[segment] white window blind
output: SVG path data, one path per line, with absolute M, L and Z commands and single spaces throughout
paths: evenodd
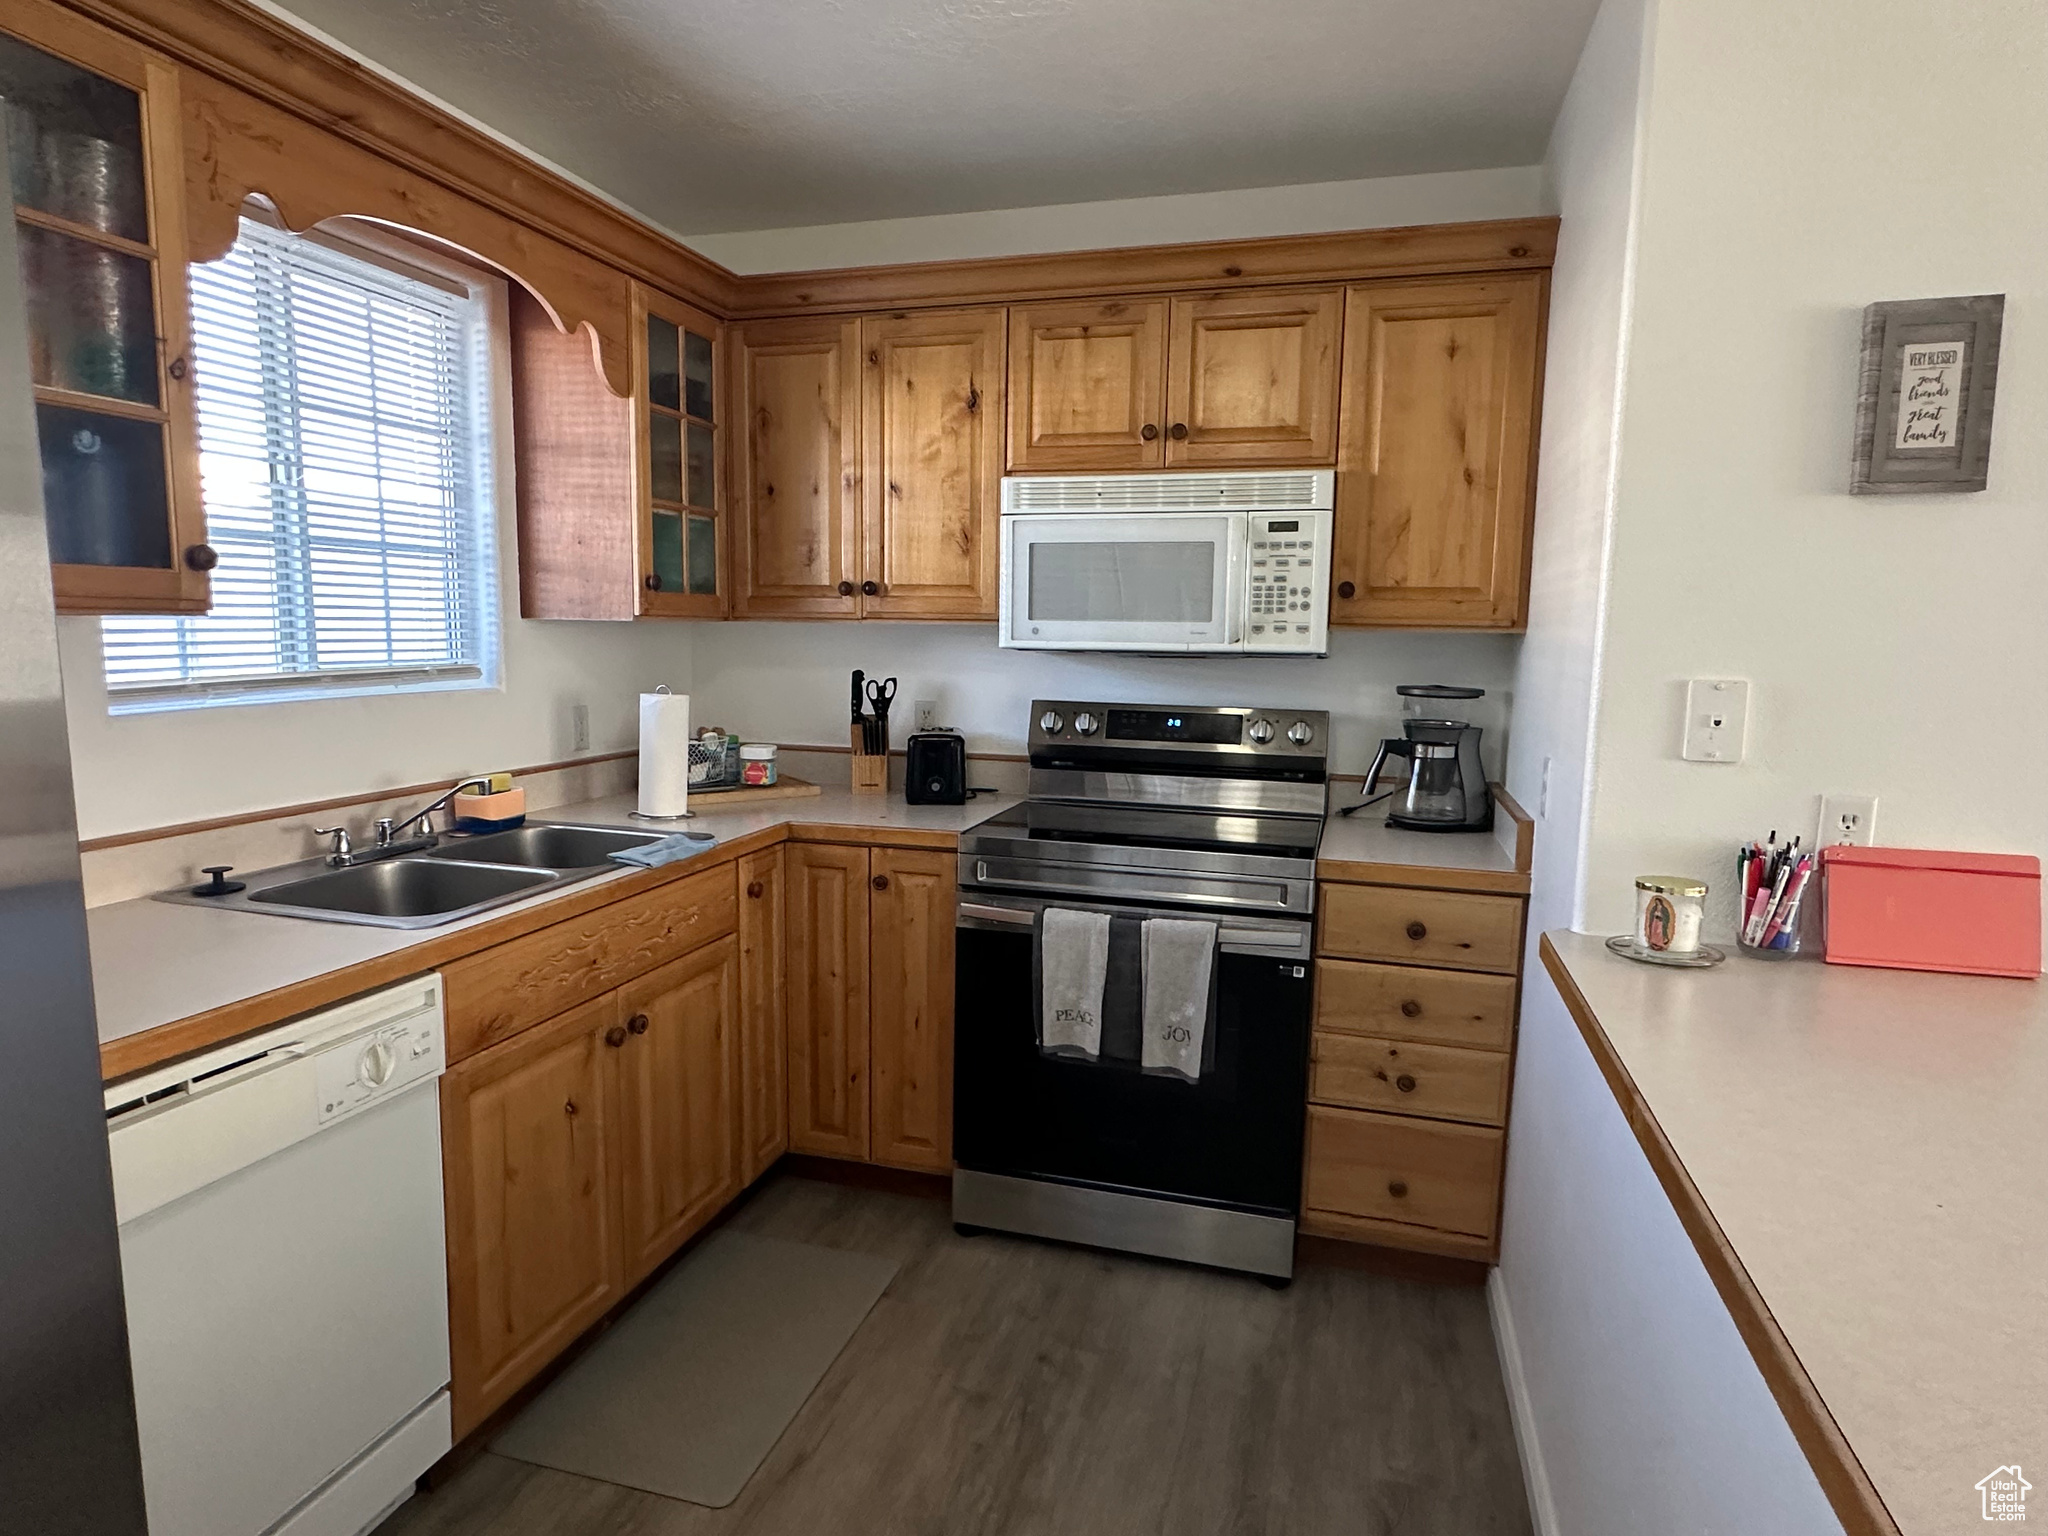
M 210 614 L 193 617 L 110 617 L 103 621 L 106 679 L 113 712 L 405 688 L 471 686 L 495 682 L 497 636 L 494 532 L 490 513 L 489 301 L 466 285 L 246 220 L 228 256 L 190 270 L 202 474 L 209 540 L 219 555 Z

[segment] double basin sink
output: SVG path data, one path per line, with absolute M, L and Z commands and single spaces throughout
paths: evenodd
M 251 874 L 241 891 L 212 897 L 185 890 L 166 893 L 163 899 L 189 905 L 227 907 L 316 920 L 405 929 L 436 926 L 623 867 L 608 857 L 614 852 L 649 845 L 666 835 L 560 824 L 531 824 L 500 832 L 445 839 L 433 849 L 336 868 L 321 860 Z

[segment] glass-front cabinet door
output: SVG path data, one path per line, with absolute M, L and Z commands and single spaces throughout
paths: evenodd
M 37 0 L 15 0 L 0 32 L 0 89 L 42 463 L 44 496 L 57 607 L 70 612 L 203 612 L 214 554 L 206 544 L 197 473 L 196 413 L 192 396 L 176 72 L 169 64 L 88 22 Z
M 722 617 L 727 613 L 724 508 L 722 337 L 720 324 L 702 312 L 644 287 L 636 287 L 636 306 L 641 318 L 637 397 L 641 414 L 641 570 L 640 613 L 657 616 Z

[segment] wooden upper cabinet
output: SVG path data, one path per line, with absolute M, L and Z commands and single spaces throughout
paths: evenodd
M 863 617 L 995 618 L 998 602 L 998 519 L 1002 455 L 1005 313 L 999 308 L 866 317 L 863 321 Z
M 725 522 L 726 397 L 721 324 L 703 312 L 636 283 L 633 292 L 636 439 L 638 612 L 665 617 L 723 617 L 729 609 Z
M 1018 472 L 1154 470 L 1164 465 L 1168 303 L 1160 298 L 1017 305 L 1009 311 L 1009 355 L 1008 468 Z
M 12 0 L 0 25 L 0 95 L 7 99 L 14 228 L 29 329 L 29 350 L 56 607 L 70 613 L 195 613 L 208 608 L 214 552 L 208 545 L 199 485 L 197 419 L 186 272 L 185 173 L 177 70 L 166 60 L 46 0 Z
M 727 465 L 731 395 L 724 378 L 723 327 L 711 316 L 640 284 L 632 287 L 632 397 L 623 400 L 610 391 L 588 332 L 563 333 L 539 302 L 515 283 L 510 298 L 515 464 L 517 475 L 522 617 L 570 619 L 722 616 L 729 610 L 730 575 Z
M 787 1040 L 784 849 L 776 847 L 748 855 L 738 862 L 741 1038 L 740 1170 L 743 1184 L 757 1179 L 788 1147 L 786 1044 Z
M 625 1286 L 633 1285 L 701 1227 L 741 1189 L 735 1122 L 739 1111 L 739 941 L 730 934 L 630 983 L 617 994 L 617 1016 L 627 1035 L 618 1051 L 621 1231 Z
M 857 617 L 860 611 L 859 476 L 861 380 L 858 319 L 808 318 L 748 323 L 735 328 L 732 365 L 737 399 L 734 415 L 746 432 L 745 459 L 735 478 L 735 528 L 740 570 L 733 611 L 739 616 Z
M 942 1172 L 951 1170 L 952 1070 L 956 857 L 943 851 L 877 848 L 871 853 L 870 900 L 871 948 L 870 1049 L 871 1158 L 877 1163 Z
M 1347 293 L 1331 623 L 1515 629 L 1526 623 L 1526 593 L 1545 281 L 1541 273 L 1359 285 Z
M 618 1022 L 615 995 L 607 994 L 448 1069 L 441 1086 L 455 1432 L 458 1438 L 480 1422 L 623 1294 L 613 1168 L 619 1045 L 627 1038 Z
M 793 843 L 785 848 L 788 888 L 785 911 L 788 985 L 789 1147 L 793 1151 L 864 1160 L 869 1156 L 869 849 L 851 846 Z
M 1343 295 L 1336 289 L 1179 297 L 1172 300 L 1167 403 L 1166 464 L 1172 468 L 1252 467 L 1270 464 L 1329 464 L 1335 459 Z

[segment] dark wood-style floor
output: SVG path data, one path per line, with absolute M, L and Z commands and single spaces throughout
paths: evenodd
M 1002 1236 L 958 1238 L 940 1201 L 776 1176 L 732 1220 L 742 1230 L 895 1257 L 899 1275 L 737 1501 L 716 1511 L 485 1454 L 396 1513 L 377 1536 L 1223 1536 L 1525 1536 L 1532 1530 L 1482 1289 L 1424 1284 L 1335 1267 L 1307 1266 L 1284 1293 L 1250 1279 Z

